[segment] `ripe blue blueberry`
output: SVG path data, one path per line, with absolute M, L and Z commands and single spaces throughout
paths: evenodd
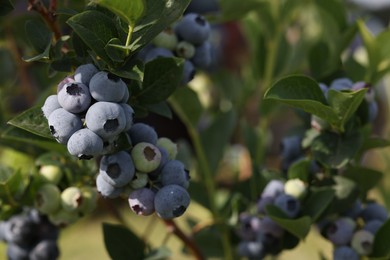
M 353 82 L 348 78 L 339 78 L 332 81 L 329 88 L 335 90 L 339 91 L 346 90 L 350 90 L 352 88 L 353 84 Z
M 58 259 L 60 252 L 56 241 L 54 240 L 41 240 L 31 251 L 29 255 L 29 259 L 32 260 L 39 260 L 48 259 L 46 260 L 53 259 Z
M 121 103 L 120 105 L 122 106 L 126 119 L 126 125 L 124 129 L 124 131 L 128 131 L 133 125 L 134 110 L 133 109 L 131 106 L 125 103 Z
M 157 47 L 158 48 L 153 48 L 151 49 L 146 53 L 143 61 L 146 63 L 161 57 L 169 58 L 174 56 L 174 54 L 169 50 L 165 48 Z
M 265 214 L 266 212 L 266 207 L 273 204 L 275 198 L 270 196 L 262 196 L 257 202 L 257 211 L 260 213 Z
M 66 83 L 63 87 L 58 93 L 58 101 L 61 106 L 66 110 L 72 113 L 79 113 L 83 112 L 87 110 L 91 103 L 91 95 L 88 88 L 84 83 L 74 83 Z
M 96 134 L 86 127 L 75 132 L 68 140 L 67 145 L 68 152 L 72 155 L 76 156 L 80 159 L 90 159 L 95 156 L 100 155 L 103 151 L 103 140 Z
M 251 215 L 247 213 L 241 213 L 239 217 L 239 224 L 237 232 L 241 239 L 250 241 L 256 239 L 257 235 L 258 230 L 259 231 L 261 224 L 261 220 L 256 216 Z
M 127 123 L 125 114 L 122 107 L 116 103 L 100 101 L 93 104 L 87 111 L 85 119 L 86 126 L 91 130 L 104 139 L 113 137 L 121 133 L 125 128 Z
M 333 260 L 359 260 L 360 258 L 357 252 L 352 248 L 348 246 L 341 246 L 336 248 L 335 248 L 333 252 Z
M 8 243 L 7 246 L 7 252 L 6 252 L 8 260 L 12 260 L 29 259 L 30 247 L 28 246 L 23 245 L 18 245 L 14 243 Z
M 361 212 L 361 216 L 364 220 L 366 222 L 376 219 L 384 222 L 385 221 L 389 218 L 387 209 L 383 206 L 375 202 L 371 202 L 370 204 L 369 202 Z
M 43 113 L 46 118 L 47 119 L 48 119 L 51 113 L 55 110 L 62 107 L 61 106 L 60 104 L 59 104 L 57 95 L 51 95 L 46 98 L 44 103 L 41 109 Z
M 210 26 L 207 20 L 202 16 L 198 14 L 194 13 L 187 13 L 176 25 L 174 29 L 180 40 L 181 39 L 187 41 L 195 45 L 199 45 L 206 41 L 209 37 L 210 33 Z
M 106 182 L 115 187 L 122 187 L 128 184 L 133 178 L 135 174 L 135 169 L 133 161 L 131 157 L 128 152 L 123 151 L 114 154 L 108 155 L 103 156 L 100 162 L 99 174 Z
M 378 230 L 383 226 L 384 222 L 379 220 L 374 219 L 369 221 L 363 226 L 363 229 L 368 231 L 374 235 L 375 235 Z
M 131 156 L 134 162 L 135 168 L 139 171 L 145 173 L 149 173 L 157 169 L 159 166 L 161 162 L 161 153 L 159 149 L 154 145 L 149 143 L 143 142 L 139 143 L 138 143 L 132 148 L 131 152 Z
M 262 243 L 255 241 L 243 241 L 239 243 L 237 250 L 238 255 L 240 256 L 247 257 L 250 259 L 263 259 L 265 252 L 266 248 L 264 247 Z
M 375 101 L 371 101 L 373 102 L 368 103 L 368 120 L 369 122 L 373 122 L 377 117 L 379 110 L 378 103 Z
M 184 85 L 188 83 L 195 77 L 196 71 L 196 70 L 192 62 L 188 60 L 185 60 L 184 62 L 183 73 L 181 81 L 181 84 Z
M 127 86 L 123 80 L 119 77 L 113 74 L 109 73 L 105 71 L 100 71 L 93 76 L 90 81 L 89 86 L 90 91 L 91 95 L 94 99 L 98 101 L 115 102 L 121 102 L 123 99 L 126 93 Z
M 132 144 L 135 145 L 141 142 L 146 142 L 155 145 L 157 144 L 158 137 L 157 133 L 154 128 L 147 124 L 143 123 L 136 123 L 129 129 L 128 133 L 130 137 Z
M 172 219 L 180 216 L 184 214 L 190 203 L 190 197 L 186 189 L 178 185 L 173 184 L 169 185 L 163 187 L 156 193 L 154 203 L 155 210 L 158 216 L 163 219 Z
M 69 112 L 62 108 L 58 108 L 51 113 L 48 119 L 48 123 L 50 131 L 53 136 L 58 142 L 62 144 L 66 144 L 71 136 L 77 131 L 82 128 L 82 122 L 80 117 L 76 115 Z
M 163 186 L 165 186 L 171 184 L 175 184 L 181 186 L 185 188 L 188 188 L 190 179 L 189 172 L 190 171 L 186 170 L 184 165 L 181 161 L 177 160 L 169 160 L 163 167 L 160 174 L 161 178 L 161 182 Z
M 293 218 L 297 216 L 299 213 L 301 205 L 298 199 L 290 195 L 284 194 L 280 194 L 280 195 L 276 197 L 274 201 L 274 205 L 283 211 L 289 218 Z
M 130 193 L 128 200 L 129 205 L 132 211 L 139 215 L 147 216 L 153 214 L 155 210 L 154 208 L 154 204 L 155 194 L 151 189 L 147 188 L 140 188 L 142 189 L 137 189 Z
M 14 215 L 6 222 L 5 231 L 5 240 L 9 243 L 14 243 L 21 246 L 30 244 L 34 238 L 34 231 L 35 233 L 34 227 L 35 227 L 33 222 L 27 217 L 23 215 Z
M 354 234 L 351 241 L 351 245 L 353 249 L 357 251 L 358 254 L 363 255 L 368 255 L 372 252 L 374 239 L 374 235 L 370 232 L 366 230 L 359 230 L 354 233 Z
M 343 217 L 334 221 L 327 226 L 325 235 L 334 245 L 339 246 L 347 245 L 351 240 L 353 235 L 356 227 L 356 224 L 354 220 L 350 218 L 344 217 Z
M 362 209 L 362 204 L 360 200 L 356 200 L 346 211 L 342 212 L 342 215 L 346 217 L 353 218 L 351 219 L 356 219 L 360 216 Z
M 198 68 L 205 69 L 209 67 L 212 61 L 212 54 L 211 56 L 212 50 L 210 42 L 207 41 L 202 44 L 196 47 L 195 49 L 195 53 L 191 59 L 191 61 L 194 65 L 194 66 Z
M 270 236 L 268 235 L 270 235 L 275 238 L 281 238 L 284 234 L 284 229 L 278 224 L 269 217 L 267 216 L 261 219 L 261 221 L 259 231 L 263 232 L 262 233 L 261 237 L 265 238 L 262 236 L 264 235 Z
M 89 63 L 87 64 L 83 64 L 76 68 L 74 75 L 74 79 L 76 82 L 80 82 L 88 86 L 91 79 L 95 74 L 99 72 L 98 70 L 93 64 Z
M 154 170 L 148 173 L 148 177 L 152 180 L 156 180 L 160 177 L 161 171 L 165 164 L 169 161 L 170 161 L 169 155 L 166 149 L 162 148 L 164 147 L 156 147 L 158 148 L 161 154 L 161 160 L 159 166 Z
M 302 137 L 298 135 L 292 135 L 283 138 L 281 144 L 281 155 L 282 159 L 291 160 L 297 159 L 297 158 L 301 156 L 302 152 L 301 141 L 302 141 Z
M 76 83 L 76 82 L 73 77 L 74 76 L 68 76 L 66 77 L 62 80 L 62 81 L 58 83 L 57 88 L 57 94 L 61 91 L 64 86 L 69 83 Z
M 101 174 L 98 174 L 96 178 L 96 186 L 97 190 L 101 195 L 102 196 L 106 198 L 115 198 L 119 197 L 122 192 L 122 188 L 121 187 L 119 188 L 115 187 L 106 181 L 105 180 L 102 176 Z
M 284 192 L 284 182 L 283 182 L 279 180 L 272 180 L 268 182 L 266 186 L 263 190 L 261 196 L 262 197 L 268 197 L 275 198 Z

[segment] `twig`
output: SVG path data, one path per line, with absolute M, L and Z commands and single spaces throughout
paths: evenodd
M 57 1 L 55 0 L 51 0 L 50 2 L 49 9 L 47 9 L 43 3 L 39 0 L 28 0 L 29 6 L 28 4 L 28 9 L 29 11 L 33 10 L 39 13 L 47 24 L 51 30 L 54 34 L 54 37 L 56 41 L 60 39 L 62 34 L 61 35 L 60 29 L 58 25 L 56 17 Z
M 164 220 L 165 223 L 169 232 L 173 233 L 176 236 L 190 249 L 197 260 L 204 260 L 205 258 L 200 250 L 193 240 L 182 231 L 173 220 Z

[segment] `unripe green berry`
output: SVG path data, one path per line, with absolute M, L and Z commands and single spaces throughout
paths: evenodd
M 131 151 L 131 155 L 136 169 L 141 172 L 146 173 L 152 172 L 153 171 L 159 167 L 161 159 L 161 153 L 158 148 L 154 145 L 149 143 L 143 142 L 140 143 L 136 144 Z
M 181 57 L 185 59 L 190 59 L 194 56 L 195 52 L 195 48 L 194 45 L 190 43 L 185 41 L 182 41 L 178 43 L 176 47 L 176 52 L 177 56 Z
M 148 178 L 149 179 L 147 174 L 139 172 L 136 172 L 136 173 L 133 179 L 129 184 L 129 186 L 133 189 L 138 189 L 142 188 L 146 186 L 148 182 Z
M 47 182 L 54 184 L 58 184 L 60 181 L 63 175 L 63 173 L 60 167 L 56 165 L 42 165 L 39 170 L 39 174 L 44 181 Z
M 76 211 L 71 212 L 63 209 L 60 210 L 54 213 L 48 215 L 50 222 L 57 226 L 64 227 L 65 227 L 76 222 L 79 218 L 78 212 Z
M 83 199 L 82 193 L 80 189 L 76 187 L 69 187 L 62 191 L 61 196 L 61 202 L 62 208 L 66 211 L 72 212 L 73 211 L 77 211 L 81 204 Z
M 351 242 L 352 248 L 356 250 L 356 252 L 360 255 L 369 255 L 372 251 L 374 239 L 374 235 L 368 231 L 366 230 L 360 230 L 356 232 L 355 232 L 352 238 Z
M 160 147 L 164 148 L 168 153 L 169 157 L 170 160 L 174 160 L 176 157 L 178 152 L 178 148 L 176 143 L 175 143 L 170 139 L 166 137 L 160 137 L 157 141 L 157 146 Z
M 80 188 L 82 195 L 82 199 L 81 204 L 79 208 L 79 211 L 83 214 L 89 214 L 94 211 L 97 205 L 97 192 L 95 188 L 89 186 L 85 186 L 81 188 Z
M 47 183 L 40 187 L 37 192 L 35 198 L 35 207 L 41 212 L 45 214 L 50 214 L 57 211 L 60 207 L 61 203 L 60 202 L 60 196 L 61 192 L 57 186 L 51 183 Z
M 298 179 L 291 179 L 285 182 L 284 191 L 285 193 L 298 199 L 304 197 L 307 191 L 307 188 L 305 183 L 301 180 L 297 178 Z
M 176 35 L 173 30 L 169 29 L 166 29 L 158 34 L 153 40 L 153 44 L 157 47 L 165 48 L 169 50 L 174 50 L 178 42 L 177 36 Z

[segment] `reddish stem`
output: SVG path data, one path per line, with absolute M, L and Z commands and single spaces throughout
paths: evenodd
M 60 39 L 61 38 L 61 34 L 60 29 L 57 22 L 56 17 L 57 1 L 55 0 L 51 0 L 50 3 L 49 9 L 45 7 L 45 5 L 39 0 L 28 0 L 29 5 L 28 8 L 29 11 L 33 10 L 39 13 L 47 24 L 51 30 L 54 34 L 54 37 L 56 41 Z
M 205 258 L 200 250 L 192 238 L 186 235 L 177 225 L 173 220 L 164 220 L 165 223 L 169 232 L 173 233 L 176 236 L 190 249 L 197 260 L 204 260 Z

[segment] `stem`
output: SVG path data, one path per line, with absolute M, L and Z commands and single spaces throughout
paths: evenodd
M 176 236 L 190 249 L 197 260 L 201 260 L 206 259 L 194 241 L 183 232 L 177 225 L 173 220 L 164 220 L 165 223 L 167 227 L 168 231 Z
M 132 37 L 133 32 L 134 30 L 134 26 L 131 24 L 129 24 L 128 27 L 128 32 L 126 41 L 125 45 L 127 48 L 130 44 Z M 128 56 L 130 52 L 130 50 L 128 49 L 126 49 L 126 56 Z

